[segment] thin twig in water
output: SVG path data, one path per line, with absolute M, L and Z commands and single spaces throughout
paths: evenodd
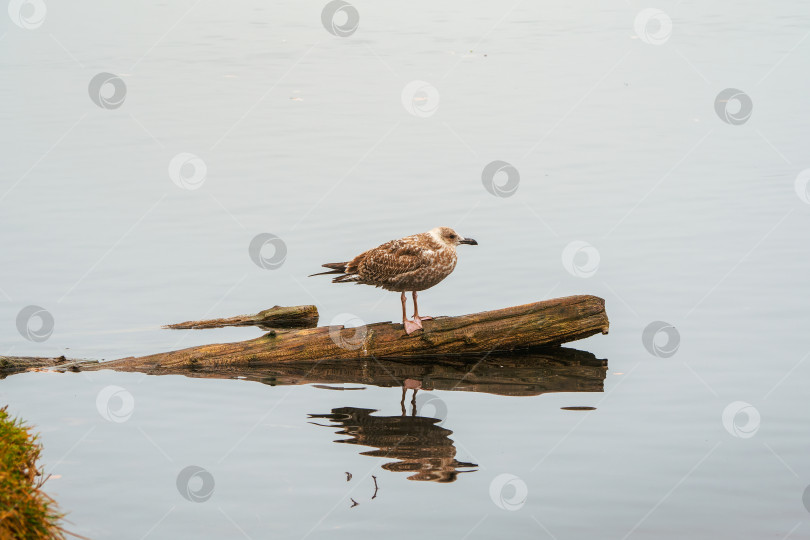
M 376 498 L 377 494 L 379 488 L 378 487 L 376 476 L 372 475 L 373 481 L 374 481 L 375 489 L 374 493 L 371 499 L 373 499 L 372 500 Z

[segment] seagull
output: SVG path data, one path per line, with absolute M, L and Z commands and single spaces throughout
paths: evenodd
M 450 227 L 438 227 L 426 232 L 390 241 L 360 254 L 349 261 L 345 262 L 322 264 L 330 271 L 313 274 L 309 276 L 340 274 L 332 279 L 332 283 L 351 283 L 371 285 L 391 291 L 401 292 L 402 314 L 403 325 L 407 334 L 423 328 L 421 321 L 431 319 L 431 317 L 418 315 L 417 291 L 422 291 L 435 286 L 453 272 L 457 262 L 456 246 L 461 244 L 478 245 L 476 240 L 459 235 Z M 406 314 L 406 291 L 412 291 L 414 310 L 413 320 L 408 320 Z

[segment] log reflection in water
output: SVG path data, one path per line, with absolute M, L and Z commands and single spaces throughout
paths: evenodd
M 309 414 L 311 419 L 327 419 L 334 423 L 330 427 L 340 428 L 336 433 L 349 436 L 349 438 L 336 440 L 337 443 L 352 444 L 375 447 L 375 450 L 361 452 L 361 455 L 398 459 L 382 466 L 384 470 L 413 473 L 407 479 L 419 481 L 454 482 L 461 472 L 474 472 L 478 464 L 461 462 L 455 459 L 456 449 L 450 437 L 453 432 L 438 425 L 440 419 L 418 416 L 373 416 L 375 410 L 349 407 L 334 408 L 330 414 Z
M 555 347 L 521 354 L 494 354 L 476 357 L 449 356 L 400 359 L 379 359 L 371 357 L 362 360 L 352 359 L 326 360 L 304 363 L 285 363 L 273 366 L 241 367 L 224 367 L 197 369 L 180 368 L 158 374 L 179 374 L 191 377 L 212 378 L 237 378 L 255 381 L 274 386 L 312 384 L 323 388 L 332 385 L 352 384 L 386 387 L 401 387 L 407 379 L 419 381 L 423 390 L 445 390 L 479 392 L 511 396 L 531 396 L 551 392 L 603 392 L 608 360 L 598 359 L 591 353 L 564 347 Z
M 125 369 L 155 375 L 181 375 L 197 378 L 236 378 L 260 382 L 271 385 L 298 385 L 307 384 L 324 386 L 348 384 L 399 387 L 408 379 L 419 381 L 424 390 L 448 390 L 478 392 L 512 396 L 529 396 L 552 392 L 602 392 L 608 360 L 598 359 L 591 353 L 564 347 L 552 347 L 525 352 L 505 354 L 499 353 L 475 356 L 440 356 L 398 359 L 381 359 L 370 356 L 362 359 L 341 359 L 241 366 L 225 365 L 187 367 L 181 366 L 159 369 Z M 109 369 L 105 364 L 81 361 L 72 362 L 62 358 L 13 358 L 18 371 L 26 369 L 42 369 L 62 371 L 90 371 Z M 0 356 L 0 378 L 3 365 Z M 329 388 L 337 390 L 339 386 Z

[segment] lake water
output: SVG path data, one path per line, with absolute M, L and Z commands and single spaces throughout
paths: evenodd
M 605 297 L 611 332 L 571 344 L 573 359 L 547 358 L 510 367 L 495 359 L 442 374 L 428 364 L 407 375 L 422 382 L 414 410 L 388 365 L 340 367 L 305 385 L 254 374 L 243 380 L 98 372 L 71 374 L 27 373 L 0 380 L 0 401 L 41 432 L 48 490 L 68 514 L 67 529 L 91 538 L 492 538 L 802 538 L 810 531 L 807 382 L 810 375 L 808 320 L 810 212 L 808 185 L 810 5 L 792 0 L 753 5 L 730 2 L 474 2 L 335 5 L 323 2 L 89 2 L 29 4 L 0 17 L 0 247 L 0 354 L 110 359 L 259 336 L 250 328 L 185 332 L 160 330 L 160 324 L 253 312 L 275 305 L 317 304 L 322 324 L 398 320 L 401 311 L 397 294 L 305 277 L 325 262 L 340 261 L 390 239 L 448 224 L 480 244 L 459 248 L 459 264 L 451 278 L 419 296 L 422 313 L 456 315 L 574 294 Z M 250 242 L 264 232 L 281 238 L 287 253 L 265 247 L 265 269 L 251 260 Z M 43 308 L 39 318 L 17 320 L 29 305 Z M 491 161 L 501 173 L 481 179 Z

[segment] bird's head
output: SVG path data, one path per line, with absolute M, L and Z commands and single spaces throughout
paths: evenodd
M 455 247 L 460 244 L 478 245 L 477 241 L 471 238 L 466 238 L 458 234 L 451 227 L 438 227 L 430 231 L 431 234 L 441 242 L 449 246 Z

